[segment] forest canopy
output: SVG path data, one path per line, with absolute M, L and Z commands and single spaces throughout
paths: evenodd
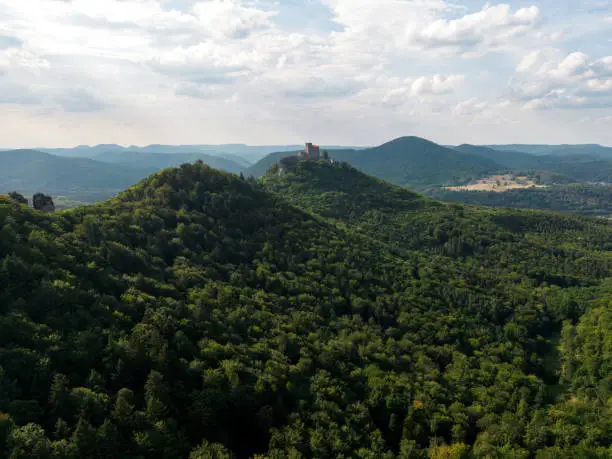
M 612 335 L 612 226 L 602 219 L 441 203 L 362 174 L 348 165 L 303 161 L 291 170 L 272 169 L 261 181 L 248 180 L 195 163 L 159 172 L 107 202 L 52 214 L 40 213 L 8 198 L 0 198 L 0 458 L 340 458 L 608 458 L 612 450 Z

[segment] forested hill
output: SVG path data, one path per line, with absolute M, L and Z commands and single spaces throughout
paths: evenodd
M 473 179 L 503 168 L 500 164 L 491 159 L 467 153 L 458 152 L 422 138 L 410 136 L 396 139 L 374 148 L 358 151 L 354 159 L 349 160 L 355 167 L 367 173 L 396 184 L 421 189 L 434 185 L 446 185 L 466 183 Z
M 4 193 L 14 190 L 27 194 L 42 192 L 54 195 L 59 195 L 84 201 L 93 201 L 106 199 L 133 185 L 138 182 L 144 177 L 156 171 L 155 167 L 150 167 L 145 164 L 139 169 L 126 168 L 86 158 L 67 158 L 32 150 L 13 150 L 0 152 L 0 193 Z
M 505 167 L 489 158 L 469 153 L 465 153 L 441 146 L 420 137 L 407 136 L 393 140 L 377 147 L 358 150 L 329 150 L 329 156 L 341 161 L 346 161 L 363 172 L 393 183 L 419 189 L 425 189 L 431 186 L 461 184 L 495 171 L 504 169 Z M 243 172 L 256 177 L 263 176 L 268 168 L 290 153 L 275 153 L 264 158 Z
M 388 213 L 396 213 L 406 210 L 421 209 L 430 206 L 436 206 L 441 204 L 408 189 L 396 186 L 360 172 L 347 163 L 332 165 L 324 161 L 301 161 L 287 171 L 278 166 L 273 166 L 263 179 L 266 189 L 281 195 L 299 207 L 311 212 L 334 219 L 356 218 L 373 209 Z
M 502 211 L 451 204 L 446 206 L 371 179 L 348 166 L 311 163 L 283 175 L 269 175 L 262 184 L 195 164 L 160 172 L 105 203 L 48 216 L 0 197 L 0 455 L 12 458 L 230 458 L 360 457 L 369 458 L 609 457 L 612 434 L 609 386 L 612 228 L 604 221 L 536 212 Z M 333 207 L 340 192 L 360 197 L 357 208 Z M 329 194 L 331 206 L 315 204 L 319 192 Z M 300 195 L 312 178 L 314 191 Z M 313 213 L 323 208 L 332 219 Z
M 528 265 L 540 267 L 549 263 L 545 270 L 558 273 L 553 248 L 561 236 L 569 238 L 583 230 L 582 240 L 607 251 L 612 247 L 612 228 L 604 222 L 596 220 L 550 213 L 504 209 L 495 210 L 482 207 L 440 203 L 400 187 L 378 180 L 359 171 L 348 164 L 330 164 L 326 162 L 304 161 L 279 173 L 277 168 L 272 168 L 263 180 L 264 186 L 301 208 L 344 223 L 377 238 L 389 242 L 388 248 L 450 255 L 460 257 L 476 257 L 491 256 L 491 244 L 498 244 L 497 238 L 515 244 L 516 253 L 508 255 L 517 262 L 529 260 Z M 533 237 L 526 239 L 522 232 L 532 233 Z M 488 263 L 499 264 L 493 257 Z M 568 283 L 574 282 L 566 277 Z M 539 272 L 538 268 L 531 273 Z

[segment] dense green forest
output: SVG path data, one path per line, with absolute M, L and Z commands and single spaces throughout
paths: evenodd
M 546 188 L 515 189 L 502 192 L 472 191 L 452 191 L 441 188 L 429 191 L 429 195 L 441 200 L 497 207 L 509 207 L 551 210 L 561 212 L 569 212 L 588 215 L 595 215 L 612 216 L 612 186 L 573 184 L 564 186 L 556 185 Z
M 291 170 L 272 169 L 262 180 L 244 179 L 197 164 L 161 171 L 105 203 L 47 215 L 5 198 L 0 198 L 0 458 L 340 458 L 608 458 L 612 451 L 612 336 L 612 226 L 602 219 L 441 203 L 365 175 L 348 165 L 303 161 Z

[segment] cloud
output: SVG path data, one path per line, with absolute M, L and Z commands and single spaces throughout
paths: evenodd
M 612 77 L 612 56 L 607 56 L 596 61 L 592 64 L 592 68 L 593 72 L 601 76 Z
M 270 17 L 274 14 L 253 7 L 245 6 L 240 1 L 231 0 L 229 1 L 217 1 L 199 2 L 194 5 L 193 12 L 199 19 L 200 23 L 207 25 L 214 35 L 219 38 L 242 39 L 248 38 L 253 32 L 267 29 L 271 27 Z
M 62 107 L 64 111 L 72 113 L 88 113 L 101 111 L 108 105 L 89 91 L 84 89 L 73 89 L 53 97 L 53 101 Z
M 185 96 L 200 99 L 211 99 L 216 97 L 223 93 L 223 89 L 220 89 L 219 85 L 213 84 L 202 84 L 187 82 L 183 82 L 176 85 L 175 90 L 175 94 L 181 96 Z
M 479 45 L 493 46 L 501 44 L 534 29 L 538 22 L 539 16 L 539 9 L 535 6 L 520 9 L 513 13 L 509 4 L 500 4 L 494 6 L 486 5 L 481 11 L 463 16 L 457 19 L 439 19 L 425 26 L 414 26 L 408 29 L 408 40 L 427 48 L 444 47 L 456 47 L 473 48 Z
M 511 89 L 515 97 L 524 103 L 524 108 L 529 109 L 580 108 L 589 108 L 612 107 L 612 56 L 608 56 L 598 59 L 592 59 L 584 52 L 573 52 L 563 56 L 558 50 L 533 51 L 522 58 L 516 69 L 517 77 L 511 82 Z
M 540 53 L 539 51 L 533 51 L 522 58 L 516 69 L 517 72 L 526 72 L 533 68 L 537 64 Z
M 488 118 L 493 113 L 492 109 L 494 108 L 490 102 L 485 100 L 480 100 L 477 98 L 470 98 L 459 103 L 453 108 L 452 112 L 453 116 L 479 118 Z
M 602 93 L 607 94 L 612 93 L 612 78 L 608 79 L 591 79 L 587 80 L 586 85 L 587 90 L 598 93 Z
M 449 1 L 433 0 L 418 0 L 407 2 L 391 0 L 381 0 L 374 2 L 367 0 L 325 0 L 334 13 L 336 22 L 343 26 L 344 30 L 335 36 L 339 45 L 346 47 L 348 41 L 366 53 L 423 51 L 431 53 L 447 55 L 452 52 L 458 52 L 463 55 L 484 54 L 502 47 L 518 46 L 517 40 L 535 32 L 539 24 L 540 10 L 534 5 L 513 11 L 509 4 L 485 5 L 480 11 L 462 14 L 463 8 Z
M 155 56 L 151 57 L 146 64 L 156 71 L 190 81 L 201 82 L 224 81 L 231 80 L 234 74 L 247 73 L 253 68 L 262 63 L 263 56 L 254 55 L 238 48 L 232 53 L 211 43 L 206 42 L 194 46 L 184 47 L 178 47 L 171 50 L 158 52 Z
M 437 74 L 432 77 L 426 77 L 424 76 L 420 77 L 413 82 L 411 88 L 412 95 L 437 94 L 443 94 L 451 92 L 460 84 L 465 80 L 464 75 L 450 75 L 446 77 Z
M 23 42 L 19 39 L 15 37 L 3 35 L 0 35 L 0 50 L 10 48 L 17 47 L 21 46 Z
M 40 95 L 36 93 L 36 91 L 29 87 L 9 82 L 2 82 L 0 85 L 0 104 L 9 104 L 30 105 L 39 104 L 42 100 Z
M 516 124 L 518 121 L 516 117 L 511 114 L 514 107 L 511 101 L 506 99 L 495 100 L 493 101 L 480 99 L 475 97 L 463 101 L 455 105 L 451 112 L 451 116 L 456 124 L 459 120 L 463 120 L 469 125 L 501 125 L 508 126 Z
M 556 67 L 548 71 L 551 77 L 561 79 L 584 75 L 589 68 L 588 56 L 581 52 L 573 52 L 563 59 Z
M 304 99 L 331 98 L 341 98 L 358 92 L 360 87 L 358 82 L 349 80 L 335 81 L 314 76 L 298 81 L 287 82 L 281 90 L 286 97 Z
M 571 39 L 585 36 L 584 17 L 576 27 L 568 20 L 561 28 L 550 7 L 537 0 L 523 2 L 519 8 L 513 2 L 478 4 L 461 0 L 217 0 L 47 0 L 41 8 L 41 0 L 0 0 L 0 72 L 5 103 L 22 104 L 24 120 L 29 109 L 38 114 L 31 124 L 51 126 L 61 117 L 61 126 L 73 126 L 77 136 L 88 122 L 106 123 L 104 130 L 93 124 L 87 129 L 105 143 L 107 133 L 132 132 L 136 138 L 125 138 L 125 143 L 156 141 L 146 136 L 175 136 L 177 142 L 214 142 L 215 137 L 263 143 L 307 134 L 339 142 L 336 135 L 383 136 L 405 128 L 407 118 L 423 131 L 437 133 L 443 120 L 450 118 L 457 133 L 477 119 L 508 119 L 520 106 L 535 108 L 556 108 L 600 105 L 609 99 L 612 58 L 599 56 L 585 39 L 575 46 L 581 53 L 564 54 L 547 48 L 563 36 L 563 46 L 573 46 Z M 34 129 L 52 139 L 57 128 Z M 604 29 L 601 12 L 591 16 Z M 211 127 L 202 140 L 202 123 Z M 598 46 L 610 38 L 598 34 Z M 512 107 L 501 103 L 511 97 Z
M 48 69 L 50 65 L 49 61 L 27 50 L 19 48 L 9 48 L 3 51 L 0 51 L 0 73 L 6 73 L 10 71 L 22 70 L 37 71 L 44 69 Z

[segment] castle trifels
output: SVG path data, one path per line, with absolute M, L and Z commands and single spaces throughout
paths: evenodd
M 311 143 L 305 143 L 305 149 L 299 152 L 298 152 L 297 156 L 291 156 L 285 157 L 281 159 L 281 164 L 289 165 L 294 164 L 300 161 L 317 161 L 323 159 L 332 162 L 329 158 L 327 152 L 323 152 L 322 154 L 319 146 Z
M 305 143 L 305 150 L 299 152 L 298 157 L 303 160 L 319 160 L 321 157 L 320 151 L 320 147 L 311 143 Z

